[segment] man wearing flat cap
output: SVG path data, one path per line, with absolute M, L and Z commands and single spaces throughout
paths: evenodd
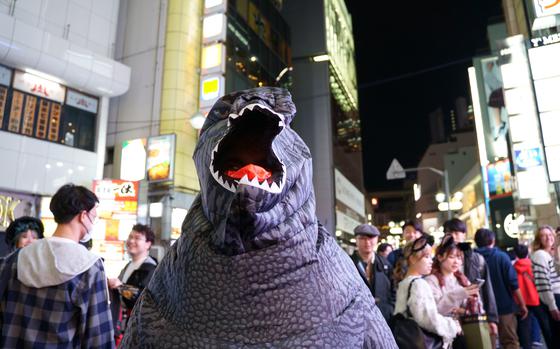
M 393 312 L 395 299 L 395 290 L 393 286 L 391 275 L 392 275 L 392 269 L 390 263 L 383 256 L 375 254 L 375 248 L 377 244 L 380 233 L 375 226 L 367 224 L 361 224 L 354 229 L 356 240 L 357 249 L 351 257 L 364 281 L 368 285 L 383 316 L 388 321 Z

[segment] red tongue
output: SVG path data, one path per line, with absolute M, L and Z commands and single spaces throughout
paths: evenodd
M 261 182 L 271 177 L 271 173 L 265 169 L 257 165 L 249 164 L 240 169 L 235 171 L 230 170 L 226 171 L 226 175 L 232 178 L 237 179 L 241 179 L 245 174 L 251 182 L 255 177 Z

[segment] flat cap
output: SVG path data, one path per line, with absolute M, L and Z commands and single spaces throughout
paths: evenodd
M 354 233 L 357 235 L 364 235 L 373 237 L 381 235 L 379 231 L 375 226 L 367 224 L 361 224 L 354 229 Z

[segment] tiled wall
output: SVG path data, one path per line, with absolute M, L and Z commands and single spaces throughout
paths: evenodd
M 163 76 L 163 86 L 161 102 L 161 117 L 160 134 L 175 133 L 177 137 L 175 176 L 175 186 L 199 191 L 199 183 L 192 157 L 197 139 L 197 131 L 192 128 L 188 119 L 197 112 L 199 95 L 199 74 L 201 47 L 201 18 L 203 6 L 203 0 L 170 0 L 169 3 Z
M 13 9 L 13 14 L 17 20 L 46 31 L 58 37 L 62 37 L 79 46 L 90 50 L 97 54 L 108 57 L 113 57 L 114 44 L 119 6 L 119 0 L 17 0 Z M 0 13 L 8 14 L 12 0 L 0 0 Z
M 69 182 L 90 187 L 92 178 L 96 176 L 96 165 L 97 158 L 96 153 L 81 150 L 61 145 L 12 134 L 7 132 L 2 132 L 0 136 L 0 165 L 4 170 L 0 171 L 0 189 L 15 190 L 36 194 L 51 195 L 62 185 Z

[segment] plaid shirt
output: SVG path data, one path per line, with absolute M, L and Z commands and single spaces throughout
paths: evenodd
M 0 339 L 0 348 L 114 348 L 114 343 L 112 321 L 109 306 L 105 275 L 102 261 L 98 260 L 90 269 L 68 281 L 59 285 L 41 288 L 33 288 L 23 285 L 17 278 L 17 263 L 6 265 L 5 260 L 0 258 L 0 275 L 5 267 L 12 267 L 11 281 L 4 297 L 0 302 L 0 325 L 2 329 L 2 335 Z

